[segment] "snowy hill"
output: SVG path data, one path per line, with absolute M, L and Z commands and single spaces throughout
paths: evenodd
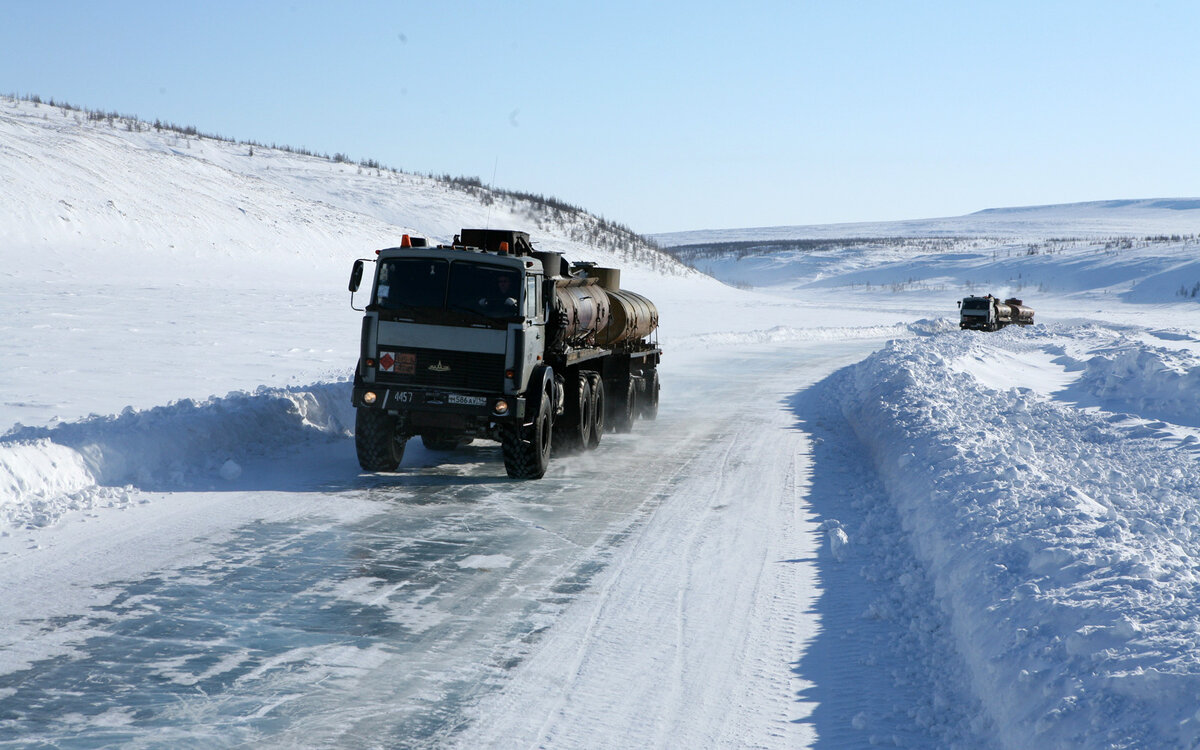
M 47 268 L 60 261 L 109 263 L 116 253 L 149 264 L 148 275 L 202 256 L 202 263 L 223 262 L 235 268 L 264 258 L 273 263 L 294 258 L 304 266 L 327 262 L 341 264 L 367 249 L 396 243 L 401 233 L 414 233 L 445 243 L 464 226 L 521 226 L 550 248 L 573 256 L 582 250 L 602 263 L 640 266 L 672 272 L 674 264 L 649 250 L 638 238 L 588 214 L 493 192 L 479 186 L 429 178 L 288 151 L 217 140 L 121 118 L 93 119 L 80 111 L 0 97 L 1 198 L 0 233 L 7 260 L 36 247 Z
M 75 111 L 0 98 L 0 591 L 0 745 L 7 747 L 739 747 L 1182 748 L 1200 744 L 1200 241 L 1200 205 L 1189 198 L 990 210 L 953 219 L 679 234 L 659 241 L 692 245 L 681 256 L 728 283 L 697 274 L 596 217 L 471 186 L 86 116 Z M 411 444 L 398 473 L 365 475 L 355 462 L 347 378 L 358 354 L 359 319 L 344 290 L 350 262 L 411 232 L 443 241 L 470 224 L 527 228 L 541 247 L 623 268 L 623 285 L 652 297 L 662 312 L 662 413 L 630 434 L 609 434 L 595 454 L 555 459 L 545 480 L 509 482 L 487 440 L 450 454 Z M 955 301 L 968 291 L 1021 295 L 1037 312 L 1037 326 L 988 333 L 958 330 Z
M 90 119 L 86 112 L 0 97 L 0 293 L 7 302 L 0 330 L 13 351 L 7 362 L 9 384 L 0 397 L 0 424 L 41 424 L 134 406 L 145 407 L 262 385 L 285 386 L 348 372 L 356 358 L 358 321 L 344 289 L 352 260 L 393 245 L 407 232 L 446 242 L 465 226 L 511 227 L 529 230 L 538 248 L 563 252 L 569 259 L 622 268 L 627 288 L 691 289 L 697 275 L 627 231 L 584 213 L 466 185 L 291 152 L 195 136 L 127 119 Z M 49 374 L 72 383 L 68 393 L 47 394 L 42 384 Z M 140 377 L 137 389 L 127 387 L 131 371 Z M 238 335 L 253 327 L 262 339 Z

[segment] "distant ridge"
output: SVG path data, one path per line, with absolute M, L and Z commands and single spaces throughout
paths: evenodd
M 1069 210 L 1073 209 L 1086 210 L 1115 211 L 1127 209 L 1164 209 L 1176 211 L 1187 211 L 1200 209 L 1200 198 L 1160 198 L 1158 199 L 1128 199 L 1012 207 L 990 208 L 981 210 L 967 215 L 972 216 L 999 214 L 1009 214 Z
M 1154 235 L 1200 235 L 1200 198 L 1172 198 L 1129 199 L 1012 207 L 990 208 L 962 216 L 894 221 L 687 231 L 651 235 L 661 247 L 741 242 L 776 242 L 805 239 L 951 237 L 989 237 L 1033 240 L 1060 237 L 1138 237 Z

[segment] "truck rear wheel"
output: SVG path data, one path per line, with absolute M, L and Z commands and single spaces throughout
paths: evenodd
M 529 425 L 518 423 L 505 426 L 502 432 L 502 449 L 506 471 L 509 477 L 519 479 L 538 479 L 544 476 L 549 462 L 553 428 L 549 396 L 543 393 L 533 422 Z
M 588 377 L 591 387 L 591 393 L 592 403 L 591 414 L 593 421 L 590 438 L 585 447 L 589 449 L 594 449 L 599 445 L 606 426 L 605 416 L 607 407 L 604 382 L 599 373 L 588 373 Z
M 646 386 L 646 391 L 643 398 L 639 400 L 639 404 L 640 416 L 644 419 L 652 421 L 656 419 L 658 411 L 660 387 L 659 380 L 656 369 L 650 371 L 645 380 Z
M 366 471 L 394 471 L 402 461 L 407 438 L 399 434 L 396 429 L 397 418 L 380 410 L 360 406 L 356 411 L 355 430 L 355 443 L 358 460 L 362 469 Z
M 636 384 L 632 377 L 624 381 L 623 393 L 619 391 L 613 403 L 612 421 L 614 431 L 621 433 L 631 432 L 636 415 Z

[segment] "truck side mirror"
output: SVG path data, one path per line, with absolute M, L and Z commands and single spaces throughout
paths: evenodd
M 359 259 L 354 262 L 348 286 L 348 290 L 352 293 L 356 292 L 360 286 L 363 274 L 364 266 L 363 260 Z

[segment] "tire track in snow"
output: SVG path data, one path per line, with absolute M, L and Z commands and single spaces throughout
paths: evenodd
M 808 444 L 780 403 L 797 387 L 870 350 L 871 343 L 799 346 L 787 356 L 753 353 L 722 363 L 730 371 L 754 372 L 755 378 L 734 381 L 721 372 L 708 371 L 679 397 L 706 406 L 698 423 L 695 411 L 682 423 L 677 413 L 657 424 L 677 439 L 653 443 L 659 449 L 681 442 L 689 445 L 684 455 L 677 450 L 658 459 L 673 465 L 661 498 L 650 517 L 616 553 L 594 589 L 584 593 L 560 619 L 504 691 L 483 701 L 475 710 L 474 724 L 457 739 L 458 746 L 625 747 L 807 747 L 814 739 L 811 725 L 802 721 L 812 707 L 796 698 L 804 678 L 793 670 L 799 651 L 816 635 L 811 603 L 818 593 L 809 567 L 816 554 L 816 528 L 797 507 L 804 489 L 795 472 L 803 467 Z M 622 474 L 618 487 L 661 479 L 661 463 Z M 645 453 L 654 450 L 643 444 L 633 449 Z M 688 427 L 697 434 L 679 436 Z

